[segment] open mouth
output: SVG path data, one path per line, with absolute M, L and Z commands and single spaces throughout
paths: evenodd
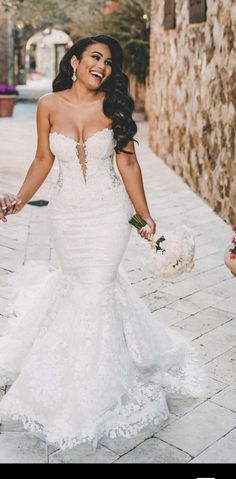
M 90 73 L 93 77 L 94 78 L 98 80 L 100 82 L 103 80 L 104 76 L 102 73 L 94 71 L 90 71 Z

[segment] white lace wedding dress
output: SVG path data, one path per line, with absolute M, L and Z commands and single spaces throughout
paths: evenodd
M 0 385 L 12 384 L 0 403 L 0 419 L 22 420 L 25 428 L 63 449 L 84 443 L 96 444 L 102 436 L 129 438 L 143 430 L 157 431 L 159 424 L 169 416 L 167 400 L 170 396 L 198 396 L 201 392 L 200 380 L 201 372 L 196 361 L 196 356 L 191 344 L 162 326 L 157 319 L 153 318 L 146 305 L 137 295 L 120 264 L 128 242 L 132 226 L 128 222 L 134 211 L 122 180 L 118 177 L 113 165 L 115 140 L 111 129 L 105 128 L 88 138 L 83 145 L 61 133 L 50 133 L 50 148 L 59 161 L 60 172 L 57 183 L 53 187 L 50 203 L 51 231 L 54 246 L 60 265 L 59 269 L 45 268 L 43 264 L 26 264 L 19 281 L 21 287 L 16 296 L 14 305 L 15 311 L 9 321 L 11 325 L 6 335 L 0 338 Z

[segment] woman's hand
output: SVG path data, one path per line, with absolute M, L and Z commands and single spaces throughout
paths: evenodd
M 151 240 L 152 236 L 156 233 L 156 224 L 154 220 L 149 216 L 150 217 L 142 217 L 146 222 L 148 224 L 136 231 L 141 235 L 140 236 L 147 240 Z
M 17 196 L 10 193 L 8 193 L 0 195 L 0 218 L 3 222 L 7 222 L 6 215 L 12 214 L 18 211 L 18 209 L 20 206 L 21 201 Z

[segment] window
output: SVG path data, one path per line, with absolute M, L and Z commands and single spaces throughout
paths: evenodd
M 189 23 L 198 23 L 206 21 L 207 18 L 206 13 L 207 8 L 206 4 L 206 0 L 189 0 Z
M 175 8 L 175 0 L 165 0 L 164 9 L 164 20 L 163 24 L 165 29 L 173 29 L 176 27 Z

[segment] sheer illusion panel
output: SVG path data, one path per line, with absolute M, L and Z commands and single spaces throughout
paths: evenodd
M 80 142 L 76 143 L 76 153 L 80 163 L 83 176 L 85 183 L 87 182 L 87 175 L 86 177 L 87 169 L 87 162 L 88 164 L 87 158 L 87 154 L 86 143 L 83 143 Z

